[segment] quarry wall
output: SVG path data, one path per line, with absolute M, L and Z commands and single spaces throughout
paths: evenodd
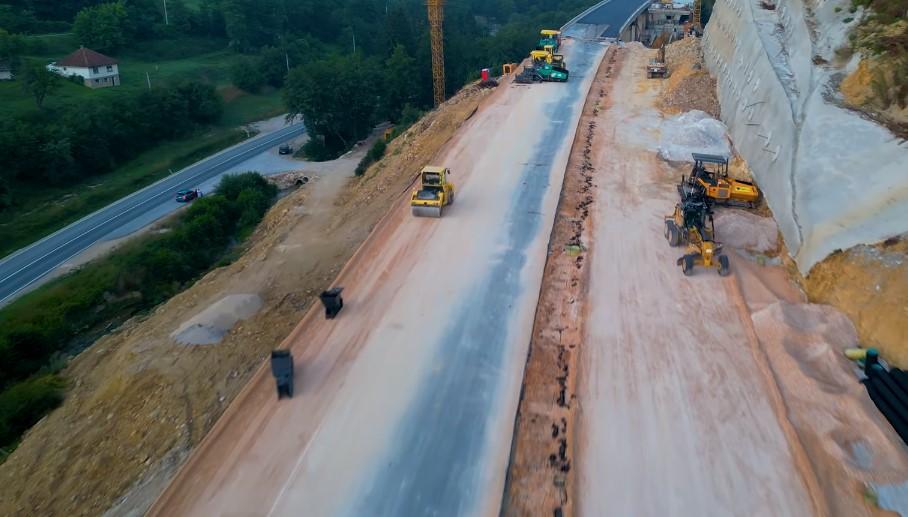
M 718 92 L 723 118 L 738 151 L 746 159 L 773 212 L 787 246 L 803 275 L 833 251 L 873 243 L 908 232 L 908 145 L 884 127 L 840 105 L 836 85 L 844 70 L 828 63 L 836 62 L 835 50 L 847 44 L 847 25 L 839 18 L 847 15 L 849 4 L 842 0 L 829 0 L 816 5 L 799 0 L 784 0 L 774 9 L 765 9 L 758 0 L 718 0 L 703 38 L 704 55 L 710 72 L 718 78 Z M 843 14 L 834 13 L 837 6 Z

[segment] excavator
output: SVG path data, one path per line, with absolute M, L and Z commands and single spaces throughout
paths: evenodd
M 427 166 L 422 169 L 419 178 L 420 184 L 412 191 L 410 204 L 413 216 L 420 217 L 431 217 L 438 218 L 442 216 L 444 208 L 454 202 L 454 185 L 446 179 L 451 173 L 449 168 L 434 166 Z
M 728 173 L 728 159 L 723 156 L 695 153 L 691 153 L 694 160 L 694 166 L 689 177 L 683 177 L 678 188 L 682 199 L 692 196 L 697 197 L 704 197 L 710 201 L 725 204 L 734 204 L 747 206 L 753 209 L 759 203 L 762 197 L 762 193 L 753 183 L 729 178 Z M 708 163 L 712 167 L 707 167 Z
M 561 32 L 557 30 L 544 29 L 540 31 L 540 39 L 537 46 L 537 50 L 546 50 L 550 48 L 552 55 L 560 50 L 561 40 Z
M 666 217 L 664 234 L 670 246 L 676 247 L 686 243 L 688 252 L 677 260 L 677 265 L 681 266 L 684 276 L 693 275 L 694 267 L 698 265 L 704 267 L 717 268 L 719 276 L 726 276 L 730 273 L 728 256 L 722 254 L 722 245 L 715 241 L 715 230 L 712 212 L 708 204 L 703 200 L 689 198 L 677 204 L 672 215 Z

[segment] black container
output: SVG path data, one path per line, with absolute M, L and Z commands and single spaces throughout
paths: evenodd
M 321 293 L 319 297 L 325 308 L 326 315 L 326 319 L 334 319 L 343 307 L 343 300 L 341 296 L 342 287 L 335 287 Z
M 278 397 L 279 399 L 286 395 L 289 399 L 293 394 L 293 380 L 294 374 L 292 354 L 287 350 L 274 350 L 271 354 L 271 369 L 276 382 Z

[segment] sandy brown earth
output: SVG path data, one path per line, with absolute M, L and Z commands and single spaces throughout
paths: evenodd
M 662 234 L 662 218 L 678 200 L 674 187 L 683 171 L 656 159 L 661 113 L 655 108 L 662 81 L 645 79 L 643 65 L 651 52 L 631 44 L 611 97 L 611 107 L 597 119 L 597 146 L 592 161 L 598 172 L 593 211 L 594 234 L 589 244 L 590 280 L 577 402 L 580 409 L 573 469 L 578 471 L 574 510 L 581 515 L 870 515 L 879 511 L 867 502 L 865 482 L 901 483 L 908 475 L 905 448 L 873 406 L 841 351 L 857 341 L 849 319 L 829 306 L 808 305 L 782 267 L 760 266 L 776 245 L 774 226 L 757 217 L 720 214 L 716 222 L 720 242 L 728 228 L 727 253 L 731 256 L 732 276 L 724 280 L 713 270 L 698 269 L 693 277 L 684 277 L 674 262 L 681 250 L 669 248 Z
M 865 347 L 876 347 L 886 360 L 904 369 L 908 367 L 908 239 L 895 239 L 872 246 L 858 246 L 847 251 L 835 253 L 815 266 L 801 282 L 811 302 L 833 305 L 850 317 L 857 329 L 860 346 Z
M 711 76 L 706 68 L 699 38 L 686 38 L 666 46 L 666 63 L 670 74 L 664 81 L 664 87 L 660 94 L 659 101 L 660 107 L 668 113 L 675 113 L 693 110 L 703 111 L 718 119 L 720 114 L 720 108 L 716 93 L 716 80 Z
M 392 203 L 409 185 L 416 170 L 432 158 L 475 111 L 488 92 L 470 87 L 390 144 L 387 157 L 360 179 L 352 179 L 352 172 L 366 147 L 338 162 L 317 166 L 310 184 L 276 203 L 252 238 L 247 252 L 233 264 L 210 273 L 187 290 L 143 317 L 134 319 L 78 356 L 64 372 L 71 385 L 65 404 L 36 425 L 0 469 L 0 515 L 97 515 L 109 509 L 112 515 L 143 513 L 190 451 L 200 441 L 270 351 L 288 335 L 322 289 L 326 287 Z M 264 304 L 258 313 L 235 326 L 218 345 L 178 346 L 169 335 L 186 321 L 231 294 L 258 295 Z

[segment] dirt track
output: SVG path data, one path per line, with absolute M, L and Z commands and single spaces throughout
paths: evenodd
M 775 403 L 779 401 L 750 347 L 747 322 L 741 320 L 731 293 L 735 280 L 720 278 L 714 270 L 699 269 L 691 279 L 683 276 L 674 261 L 683 251 L 669 247 L 662 234 L 662 215 L 670 212 L 678 197 L 674 186 L 681 173 L 655 158 L 661 114 L 654 108 L 658 82 L 643 79 L 647 50 L 630 45 L 611 100 L 612 106 L 599 121 L 599 145 L 593 161 L 598 170 L 598 200 L 593 209 L 594 231 L 591 256 L 590 315 L 586 325 L 579 391 L 580 417 L 578 457 L 580 515 L 809 515 L 816 512 L 809 487 L 812 481 L 797 443 L 791 444 Z
M 440 162 L 452 168 L 458 191 L 457 202 L 442 220 L 414 219 L 403 203 L 394 210 L 341 273 L 337 283 L 345 287 L 345 309 L 338 319 L 326 322 L 317 312 L 309 313 L 287 341 L 295 355 L 297 396 L 277 403 L 272 379 L 263 371 L 238 398 L 151 511 L 157 515 L 227 515 L 250 514 L 297 514 L 302 507 L 311 515 L 347 513 L 411 514 L 418 513 L 496 513 L 500 503 L 514 416 L 549 233 L 570 146 L 587 89 L 604 48 L 598 45 L 569 44 L 567 55 L 573 78 L 567 85 L 504 86 L 462 130 Z

